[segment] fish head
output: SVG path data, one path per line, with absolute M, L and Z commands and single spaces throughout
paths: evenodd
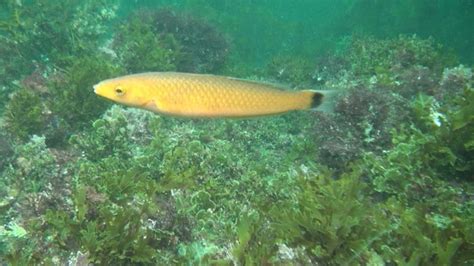
M 93 86 L 95 94 L 115 102 L 130 106 L 138 107 L 142 107 L 148 104 L 149 100 L 146 94 L 146 88 L 142 82 L 133 77 L 125 76 L 125 77 L 110 79 L 102 81 L 97 84 Z

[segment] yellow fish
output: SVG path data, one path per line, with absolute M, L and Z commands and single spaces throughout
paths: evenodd
M 309 90 L 294 91 L 282 90 L 279 86 L 221 76 L 170 72 L 150 72 L 119 77 L 102 81 L 94 86 L 94 92 L 98 95 L 122 104 L 149 110 L 162 114 L 187 117 L 197 117 L 216 118 L 223 117 L 230 118 L 234 117 L 239 118 L 278 114 L 296 110 L 301 110 L 315 108 L 321 105 L 326 99 L 327 93 L 319 91 Z

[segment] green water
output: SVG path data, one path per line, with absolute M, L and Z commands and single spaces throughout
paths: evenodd
M 448 265 L 473 265 L 474 259 L 474 97 L 473 83 L 474 1 L 387 0 L 291 1 L 271 0 L 103 1 L 0 0 L 0 265 Z M 318 89 L 336 97 L 325 100 L 325 110 L 296 111 L 274 116 L 245 119 L 216 119 L 178 118 L 119 105 L 96 96 L 91 86 L 108 78 L 149 71 L 170 71 L 220 75 L 276 84 L 289 90 Z
M 329 49 L 333 49 L 335 45 L 342 37 L 353 34 L 368 34 L 383 38 L 395 36 L 402 34 L 416 34 L 424 38 L 432 36 L 439 42 L 457 50 L 467 62 L 472 62 L 474 56 L 471 47 L 473 33 L 470 25 L 474 25 L 474 19 L 472 15 L 473 5 L 472 1 L 429 1 L 425 0 L 413 1 L 373 1 L 369 0 L 361 1 L 346 0 L 338 1 L 319 0 L 315 1 L 306 0 L 295 1 L 229 1 L 138 1 L 123 7 L 124 13 L 139 7 L 153 8 L 159 6 L 171 6 L 197 15 L 206 18 L 231 36 L 234 40 L 236 45 L 235 49 L 248 61 L 258 63 L 278 53 L 313 55 L 324 52 Z

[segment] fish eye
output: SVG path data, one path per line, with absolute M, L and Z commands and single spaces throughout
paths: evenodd
M 121 87 L 116 87 L 115 90 L 116 95 L 120 96 L 124 95 L 125 92 L 124 91 Z

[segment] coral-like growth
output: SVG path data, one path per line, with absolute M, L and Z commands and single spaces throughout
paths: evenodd
M 49 112 L 43 102 L 39 95 L 27 89 L 21 89 L 13 95 L 6 108 L 4 116 L 5 123 L 4 126 L 5 130 L 11 135 L 13 139 L 22 140 L 26 140 L 33 134 L 40 134 L 45 131 L 47 125 Z
M 0 226 L 0 255 L 6 259 L 10 259 L 15 262 L 24 264 L 28 263 L 28 258 L 29 254 L 25 251 L 21 251 L 22 247 L 28 246 L 28 240 L 29 240 L 27 232 L 21 225 L 16 222 L 12 222 L 5 226 Z M 14 256 L 19 258 L 17 260 L 13 260 Z
M 6 108 L 4 115 L 4 128 L 14 139 L 24 141 L 34 134 L 46 136 L 48 144 L 55 145 L 62 145 L 70 134 L 76 130 L 89 126 L 91 120 L 98 117 L 110 105 L 105 101 L 98 98 L 92 91 L 92 86 L 101 80 L 118 74 L 120 70 L 109 61 L 111 60 L 98 53 L 95 58 L 89 57 L 80 58 L 67 70 L 67 74 L 56 73 L 48 75 L 35 72 L 22 82 L 25 87 L 13 94 Z
M 229 48 L 229 44 L 225 37 L 211 24 L 201 19 L 169 9 L 162 9 L 153 14 L 154 31 L 161 36 L 171 34 L 178 42 L 181 46 L 180 55 L 180 59 L 177 63 L 177 69 L 181 71 L 203 73 L 215 72 L 222 68 L 226 60 Z
M 101 2 L 92 1 L 60 3 L 48 0 L 31 2 L 11 1 L 3 1 L 0 25 L 0 68 L 0 111 L 3 111 L 10 94 L 22 87 L 31 89 L 29 85 L 19 81 L 39 81 L 28 79 L 34 76 L 38 77 L 47 72 L 67 68 L 79 58 L 96 50 L 101 36 L 106 32 L 106 23 L 113 18 L 116 6 L 112 5 L 107 5 L 107 1 Z M 32 119 L 32 124 L 19 127 L 28 127 L 37 134 L 44 134 L 44 129 L 36 127 L 43 122 Z M 15 133 L 19 133 L 18 137 L 23 140 L 27 139 L 28 132 L 18 127 Z M 22 116 L 27 111 L 37 107 L 34 100 L 31 107 L 25 107 L 25 111 L 18 112 L 18 116 Z M 44 121 L 49 119 L 49 111 L 42 107 L 45 114 Z M 56 134 L 50 129 L 49 135 L 61 135 L 62 133 Z M 41 84 L 42 89 L 46 89 L 45 84 Z M 10 125 L 16 122 L 9 121 Z M 25 75 L 30 77 L 24 79 Z
M 395 82 L 391 83 L 379 84 L 381 83 L 385 83 L 377 78 L 375 84 L 387 89 L 391 89 L 395 91 L 399 94 L 409 99 L 412 99 L 418 95 L 418 93 L 422 93 L 430 95 L 433 95 L 437 93 L 439 75 L 425 66 L 417 65 L 410 68 L 405 69 L 401 68 L 393 68 L 390 73 L 396 73 L 397 77 L 395 78 Z
M 12 154 L 13 150 L 12 149 L 12 145 L 11 140 L 4 132 L 0 132 L 0 172 L 2 171 L 4 166 L 8 163 L 9 158 Z M 0 128 L 2 127 L 0 124 Z
M 150 14 L 143 11 L 137 14 L 133 14 L 129 17 L 129 21 L 122 26 L 116 35 L 113 43 L 113 47 L 119 59 L 129 73 L 134 73 L 154 71 L 171 71 L 177 68 L 176 64 L 179 59 L 181 46 L 175 39 L 173 35 L 160 35 L 155 32 L 153 28 L 153 19 Z
M 448 68 L 444 69 L 440 82 L 440 86 L 437 92 L 437 97 L 444 100 L 449 100 L 449 96 L 455 95 L 461 93 L 464 89 L 473 87 L 473 83 L 474 81 L 472 69 L 466 67 L 462 65 L 456 66 L 458 67 Z
M 32 62 L 64 68 L 68 66 L 76 60 L 75 56 L 86 54 L 96 49 L 100 36 L 106 32 L 106 25 L 114 16 L 117 7 L 107 2 L 88 1 L 82 2 L 58 2 L 45 0 L 25 3 L 17 2 L 2 6 L 5 10 L 5 14 L 13 14 L 0 23 L 0 31 L 5 34 L 0 38 L 0 58 L 0 62 L 5 68 L 0 69 L 0 86 L 8 84 L 22 75 L 31 73 L 34 69 Z M 7 75 L 3 75 L 2 71 L 5 71 Z
M 130 15 L 129 19 L 120 29 L 114 40 L 113 46 L 119 58 L 124 64 L 129 72 L 160 71 L 178 70 L 184 72 L 199 72 L 204 73 L 215 72 L 222 68 L 225 62 L 228 51 L 228 43 L 221 33 L 208 23 L 184 14 L 166 9 L 154 11 L 148 11 L 140 10 Z
M 399 263 L 406 262 L 445 264 L 458 264 L 462 261 L 469 260 L 465 248 L 470 249 L 471 234 L 470 230 L 463 221 L 468 221 L 473 214 L 466 210 L 466 198 L 472 197 L 472 186 L 463 187 L 440 179 L 445 175 L 456 175 L 456 172 L 448 170 L 451 165 L 456 165 L 458 159 L 444 143 L 435 136 L 412 131 L 404 133 L 397 133 L 394 139 L 395 146 L 386 154 L 377 156 L 372 153 L 366 155 L 361 166 L 371 179 L 373 190 L 386 197 L 390 197 L 384 204 L 383 208 L 391 217 L 394 228 L 385 242 L 386 248 L 383 252 L 385 259 Z
M 419 65 L 427 67 L 439 73 L 447 65 L 455 63 L 455 59 L 447 57 L 441 46 L 432 39 L 421 39 L 415 35 L 411 36 L 404 36 L 402 35 L 397 38 L 384 40 L 380 40 L 373 38 L 354 38 L 350 44 L 348 57 L 350 62 L 352 62 L 352 69 L 356 74 L 369 75 L 390 75 L 390 69 L 394 67 L 410 68 L 408 67 Z
M 308 86 L 314 82 L 313 78 L 313 67 L 311 63 L 307 60 L 300 58 L 279 56 L 274 58 L 266 67 L 264 75 L 284 83 L 293 86 L 300 85 L 304 85 Z
M 71 211 L 51 210 L 45 216 L 49 230 L 58 232 L 54 237 L 53 246 L 60 248 L 75 249 L 80 248 L 89 254 L 87 259 L 89 263 L 107 264 L 124 264 L 137 263 L 168 264 L 172 254 L 169 250 L 176 246 L 178 240 L 186 242 L 186 236 L 179 232 L 179 226 L 186 223 L 185 218 L 176 214 L 174 209 L 166 206 L 172 204 L 172 198 L 159 198 L 156 193 L 159 189 L 156 183 L 151 179 L 142 175 L 137 169 L 126 170 L 118 157 L 103 161 L 108 163 L 105 168 L 86 163 L 82 165 L 89 168 L 79 174 L 79 183 L 73 190 L 73 207 Z M 97 184 L 93 186 L 84 186 L 82 182 L 90 183 L 91 181 Z
M 55 131 L 64 136 L 58 135 L 55 136 L 56 141 L 60 141 L 72 131 L 89 126 L 90 122 L 101 115 L 109 105 L 106 101 L 97 97 L 92 90 L 92 86 L 101 80 L 115 76 L 122 71 L 116 66 L 106 57 L 98 53 L 94 57 L 90 56 L 77 59 L 71 67 L 67 69 L 67 74 L 61 79 L 57 79 L 53 81 L 49 88 L 50 97 L 48 101 L 55 120 L 52 126 L 56 128 Z
M 0 65 L 2 66 L 0 69 L 0 110 L 3 110 L 4 104 L 8 98 L 8 94 L 12 92 L 14 89 L 11 85 L 12 82 L 28 72 L 33 70 L 33 67 L 30 62 L 25 62 L 25 61 L 17 48 L 16 43 L 12 40 L 4 37 L 0 35 Z
M 416 36 L 401 36 L 393 39 L 379 40 L 372 38 L 354 38 L 348 48 L 342 53 L 344 57 L 348 58 L 351 66 L 351 70 L 356 77 L 369 77 L 371 82 L 367 85 L 377 88 L 389 89 L 409 99 L 414 98 L 418 93 L 435 94 L 438 86 L 439 76 L 445 66 L 454 65 L 457 61 L 455 57 L 443 50 L 443 48 L 432 39 L 422 39 Z
M 275 56 L 266 66 L 262 74 L 269 79 L 278 81 L 290 86 L 294 86 L 301 88 L 322 87 L 323 89 L 327 89 L 327 83 L 337 80 L 347 72 L 348 60 L 342 57 L 331 54 L 326 55 L 322 55 L 313 60 L 313 59 L 290 56 Z
M 220 119 L 210 120 L 173 118 L 110 104 L 94 95 L 91 86 L 101 80 L 129 72 L 166 71 L 219 72 L 226 63 L 228 42 L 214 26 L 200 19 L 170 9 L 132 12 L 119 28 L 106 27 L 116 8 L 107 1 L 76 1 L 56 2 L 42 1 L 3 1 L 0 26 L 0 97 L 9 102 L 0 122 L 0 265 L 137 265 L 340 265 L 471 265 L 474 261 L 474 203 L 473 169 L 474 161 L 474 99 L 472 69 L 462 66 L 452 67 L 452 58 L 431 39 L 404 36 L 382 40 L 369 37 L 353 37 L 344 49 L 313 59 L 296 53 L 276 57 L 259 75 L 297 87 L 334 89 L 340 92 L 331 113 L 301 111 L 274 117 L 239 120 Z M 244 73 L 242 64 L 252 68 L 240 53 L 228 67 L 235 73 Z M 244 27 L 238 43 L 247 42 L 248 27 Z M 98 38 L 108 31 L 110 39 Z M 263 80 L 252 70 L 255 80 Z
M 133 148 L 131 144 L 127 128 L 127 120 L 123 115 L 119 114 L 112 117 L 107 117 L 104 119 L 99 119 L 94 122 L 89 130 L 83 134 L 79 135 L 74 135 L 71 137 L 69 142 L 78 149 L 82 151 L 82 155 L 87 159 L 94 162 L 100 161 L 102 159 L 112 156 L 116 156 L 126 160 L 130 159 Z
M 318 144 L 319 159 L 328 166 L 338 168 L 342 167 L 351 161 L 361 156 L 361 151 L 366 150 L 370 150 L 376 152 L 381 152 L 391 146 L 391 133 L 392 129 L 408 119 L 408 113 L 406 109 L 406 103 L 399 96 L 380 91 L 359 88 L 348 90 L 336 103 L 335 109 L 333 114 L 316 114 L 315 135 Z
M 389 224 L 383 213 L 364 193 L 367 193 L 366 186 L 361 180 L 361 174 L 360 169 L 349 171 L 336 181 L 332 179 L 329 172 L 324 172 L 314 177 L 307 178 L 303 177 L 296 182 L 300 192 L 298 196 L 296 205 L 282 206 L 277 206 L 269 213 L 276 224 L 277 231 L 282 237 L 286 238 L 289 244 L 295 247 L 304 246 L 308 256 L 312 262 L 325 264 L 331 262 L 338 263 L 353 263 L 357 264 L 363 261 L 371 261 L 376 254 L 373 249 L 381 238 L 388 233 Z

